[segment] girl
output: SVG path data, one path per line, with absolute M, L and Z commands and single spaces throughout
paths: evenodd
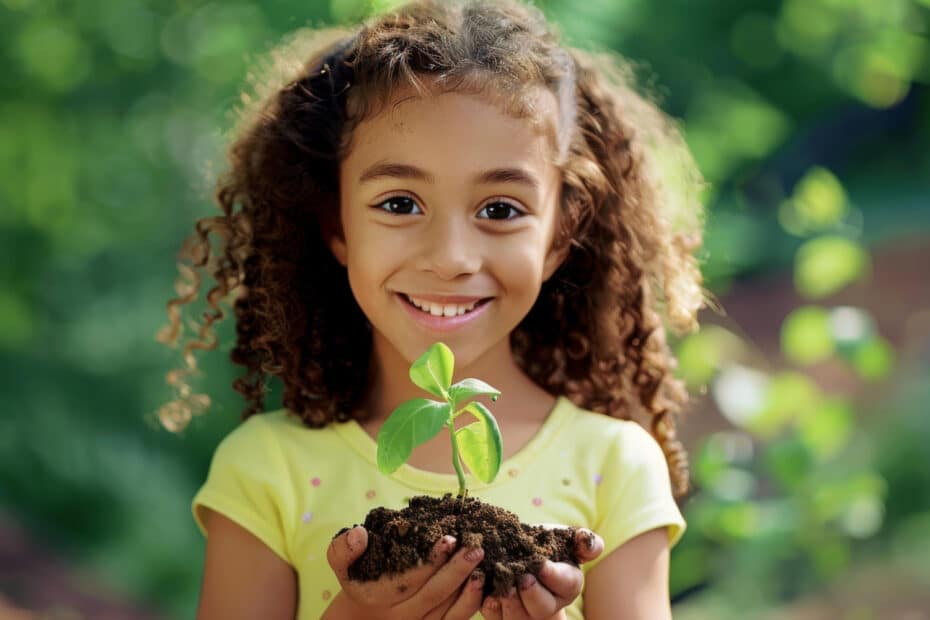
M 472 618 L 669 618 L 668 552 L 686 528 L 672 495 L 687 492 L 687 455 L 675 436 L 675 418 L 687 396 L 671 375 L 675 363 L 664 340 L 663 319 L 679 332 L 693 327 L 703 298 L 694 252 L 700 241 L 699 177 L 677 132 L 656 108 L 634 92 L 616 60 L 563 46 L 538 9 L 516 3 L 419 0 L 365 22 L 354 31 L 329 30 L 297 37 L 277 60 L 307 59 L 289 77 L 252 104 L 230 152 L 231 168 L 218 184 L 217 199 L 224 214 L 200 220 L 180 256 L 187 260 L 162 341 L 175 344 L 181 325 L 179 308 L 196 297 L 201 267 L 216 279 L 199 337 L 184 346 L 185 368 L 168 376 L 181 396 L 159 412 L 166 426 L 178 430 L 210 401 L 191 392 L 184 376 L 197 369 L 191 350 L 217 346 L 210 327 L 224 316 L 218 302 L 234 293 L 237 339 L 231 358 L 247 370 L 233 385 L 248 402 L 240 426 L 217 447 L 207 481 L 193 500 L 194 516 L 208 538 L 199 618 Z M 332 534 L 378 505 L 400 508 L 407 496 L 455 489 L 448 440 L 441 435 L 419 447 L 395 474 L 383 477 L 375 467 L 376 436 L 387 415 L 401 402 L 421 395 L 406 375 L 411 362 L 438 339 L 450 346 L 456 358 L 455 381 L 470 376 L 486 379 L 504 394 L 492 407 L 506 442 L 501 474 L 491 485 L 468 480 L 474 495 L 514 511 L 525 522 L 547 522 L 589 528 L 599 534 L 591 548 L 578 544 L 583 569 L 551 562 L 506 597 L 481 599 L 480 559 L 446 538 L 437 542 L 431 561 L 402 575 L 362 584 L 346 580 L 346 568 L 365 550 L 366 532 L 359 526 L 332 540 Z M 283 408 L 261 414 L 269 374 L 283 381 Z M 219 253 L 211 248 L 211 232 L 226 242 Z

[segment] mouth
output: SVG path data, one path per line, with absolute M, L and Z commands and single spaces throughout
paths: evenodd
M 465 304 L 440 304 L 412 298 L 407 293 L 397 293 L 400 298 L 409 306 L 422 313 L 429 316 L 451 318 L 470 314 L 493 299 L 493 297 L 482 298 Z

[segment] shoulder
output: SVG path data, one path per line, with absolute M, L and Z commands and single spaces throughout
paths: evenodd
M 228 433 L 218 444 L 211 460 L 211 470 L 232 467 L 238 469 L 248 469 L 253 471 L 280 472 L 290 468 L 290 464 L 303 461 L 313 455 L 322 459 L 340 451 L 339 447 L 343 442 L 339 441 L 331 425 L 321 429 L 313 429 L 304 425 L 298 417 L 285 408 L 252 415 Z
M 620 419 L 579 407 L 567 399 L 563 399 L 572 414 L 564 432 L 580 440 L 580 445 L 585 445 L 586 449 L 595 449 L 606 459 L 617 461 L 633 466 L 655 461 L 657 456 L 664 464 L 664 456 L 656 439 L 638 422 Z
M 298 417 L 287 409 L 279 409 L 252 415 L 230 432 L 221 442 L 221 446 L 229 448 L 253 448 L 262 446 L 279 448 L 290 440 L 298 438 L 302 441 L 313 441 L 330 434 L 331 426 L 321 429 L 313 429 L 304 425 Z

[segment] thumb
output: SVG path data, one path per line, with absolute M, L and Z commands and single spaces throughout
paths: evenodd
M 367 531 L 363 526 L 356 526 L 333 538 L 327 550 L 327 561 L 340 582 L 345 588 L 345 583 L 348 579 L 348 567 L 364 552 L 367 547 L 368 536 Z
M 576 556 L 582 563 L 590 561 L 598 557 L 604 551 L 604 541 L 599 535 L 586 528 L 577 528 L 574 539 Z

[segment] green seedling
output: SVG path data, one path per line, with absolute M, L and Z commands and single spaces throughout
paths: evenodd
M 494 402 L 500 397 L 500 391 L 478 379 L 467 378 L 451 386 L 454 364 L 454 354 L 444 343 L 436 342 L 410 366 L 409 375 L 414 384 L 443 401 L 419 398 L 406 401 L 393 411 L 380 430 L 377 440 L 377 461 L 380 472 L 390 474 L 406 462 L 415 447 L 431 439 L 445 427 L 450 431 L 453 464 L 459 482 L 459 496 L 465 497 L 467 493 L 463 464 L 480 480 L 487 483 L 493 481 L 497 475 L 502 461 L 502 438 L 497 422 L 489 410 L 481 403 L 472 401 L 459 408 L 461 404 L 476 396 L 489 395 Z M 453 422 L 465 412 L 474 417 L 476 421 L 456 430 Z

